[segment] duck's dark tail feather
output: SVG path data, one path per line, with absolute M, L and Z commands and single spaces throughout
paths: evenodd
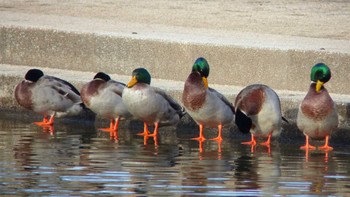
M 250 118 L 239 109 L 237 109 L 236 112 L 235 116 L 235 120 L 236 124 L 241 132 L 244 133 L 249 133 L 252 126 L 252 122 L 251 118 Z

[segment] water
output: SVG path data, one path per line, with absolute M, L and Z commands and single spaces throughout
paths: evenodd
M 346 196 L 350 191 L 350 159 L 349 146 L 336 145 L 334 151 L 326 152 L 311 151 L 306 155 L 304 151 L 298 149 L 304 140 L 294 143 L 275 143 L 269 152 L 266 147 L 257 147 L 252 154 L 249 146 L 240 144 L 241 140 L 226 134 L 221 145 L 213 141 L 205 141 L 200 148 L 198 142 L 189 139 L 198 133 L 197 128 L 161 128 L 160 136 L 156 144 L 153 139 L 144 140 L 141 136 L 134 135 L 141 130 L 126 126 L 119 131 L 118 139 L 111 138 L 108 133 L 97 131 L 93 123 L 75 122 L 66 124 L 56 123 L 54 133 L 32 124 L 27 120 L 19 120 L 16 116 L 9 119 L 0 119 L 0 196 L 42 195 L 49 196 L 113 196 L 118 195 L 141 196 L 269 196 L 300 195 L 317 196 L 321 195 Z

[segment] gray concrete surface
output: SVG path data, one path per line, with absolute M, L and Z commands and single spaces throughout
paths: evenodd
M 350 71 L 350 25 L 349 21 L 350 3 L 346 1 L 292 1 L 288 0 L 276 1 L 161 1 L 154 0 L 145 2 L 132 0 L 124 1 L 71 1 L 67 2 L 47 1 L 0 1 L 0 70 L 1 76 L 0 105 L 3 110 L 22 110 L 13 99 L 13 87 L 22 79 L 25 72 L 32 67 L 39 67 L 49 74 L 61 76 L 79 87 L 93 76 L 94 72 L 104 71 L 112 75 L 116 80 L 127 81 L 132 70 L 137 67 L 146 67 L 154 78 L 153 85 L 166 89 L 179 101 L 184 81 L 188 75 L 195 59 L 200 56 L 206 57 L 211 66 L 209 83 L 232 100 L 241 88 L 252 83 L 262 83 L 268 85 L 277 91 L 281 97 L 284 114 L 293 121 L 296 116 L 296 109 L 308 88 L 310 67 L 321 60 L 331 67 L 333 76 L 327 87 L 337 102 L 340 110 L 342 127 L 348 127 L 350 92 L 348 80 Z
M 304 91 L 308 86 L 310 66 L 321 61 L 332 67 L 333 79 L 327 85 L 331 92 L 342 94 L 350 94 L 347 83 L 350 55 L 350 26 L 348 22 L 349 2 L 315 1 L 311 2 L 297 1 L 198 1 L 153 1 L 143 2 L 131 1 L 91 1 L 87 2 L 75 1 L 66 2 L 48 1 L 0 1 L 0 63 L 7 64 L 93 71 L 103 70 L 110 73 L 127 75 L 136 67 L 147 67 L 154 77 L 181 81 L 185 80 L 193 62 L 199 56 L 205 56 L 211 65 L 210 82 L 215 84 L 243 86 L 253 83 L 264 83 L 276 89 Z

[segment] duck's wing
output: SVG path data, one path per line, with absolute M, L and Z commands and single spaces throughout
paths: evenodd
M 234 114 L 235 114 L 235 110 L 233 104 L 223 95 L 214 89 L 209 87 L 208 86 L 208 91 L 209 91 L 213 93 L 222 101 L 228 106 L 229 106 L 233 113 Z
M 111 91 L 120 96 L 121 98 L 122 96 L 123 89 L 126 87 L 126 84 L 116 81 L 112 80 L 110 80 L 109 83 L 110 85 L 108 87 L 110 90 Z
M 164 91 L 162 89 L 155 87 L 153 87 L 156 93 L 162 96 L 177 113 L 178 115 L 179 113 L 180 118 L 184 115 L 186 114 L 185 109 L 174 99 Z
M 50 76 L 44 76 L 41 82 L 42 84 L 43 85 L 49 87 L 54 90 L 59 94 L 65 97 L 65 98 L 69 99 L 75 103 L 82 103 L 79 92 L 73 85 L 66 81 L 62 79 L 56 77 Z
M 75 93 L 75 94 L 80 95 L 80 92 L 70 83 L 69 82 L 59 78 L 52 76 L 44 76 L 47 78 L 53 81 L 55 81 L 60 84 L 66 88 L 69 89 Z

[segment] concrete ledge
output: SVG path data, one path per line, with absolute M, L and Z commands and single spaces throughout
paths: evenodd
M 245 33 L 226 31 L 214 31 L 198 28 L 190 28 L 156 25 L 124 23 L 98 19 L 87 19 L 75 17 L 59 16 L 48 16 L 7 12 L 0 12 L 0 63 L 6 64 L 88 71 L 94 72 L 102 70 L 106 72 L 121 75 L 129 75 L 135 67 L 145 67 L 151 72 L 154 78 L 184 81 L 188 74 L 195 59 L 200 56 L 206 57 L 211 66 L 209 82 L 213 84 L 241 86 L 254 83 L 263 83 L 275 89 L 297 91 L 304 91 L 308 88 L 310 68 L 317 62 L 324 62 L 331 67 L 333 76 L 331 81 L 326 85 L 330 92 L 340 94 L 350 94 L 350 89 L 347 85 L 350 68 L 346 62 L 350 62 L 350 41 L 319 38 L 310 38 L 291 36 Z

